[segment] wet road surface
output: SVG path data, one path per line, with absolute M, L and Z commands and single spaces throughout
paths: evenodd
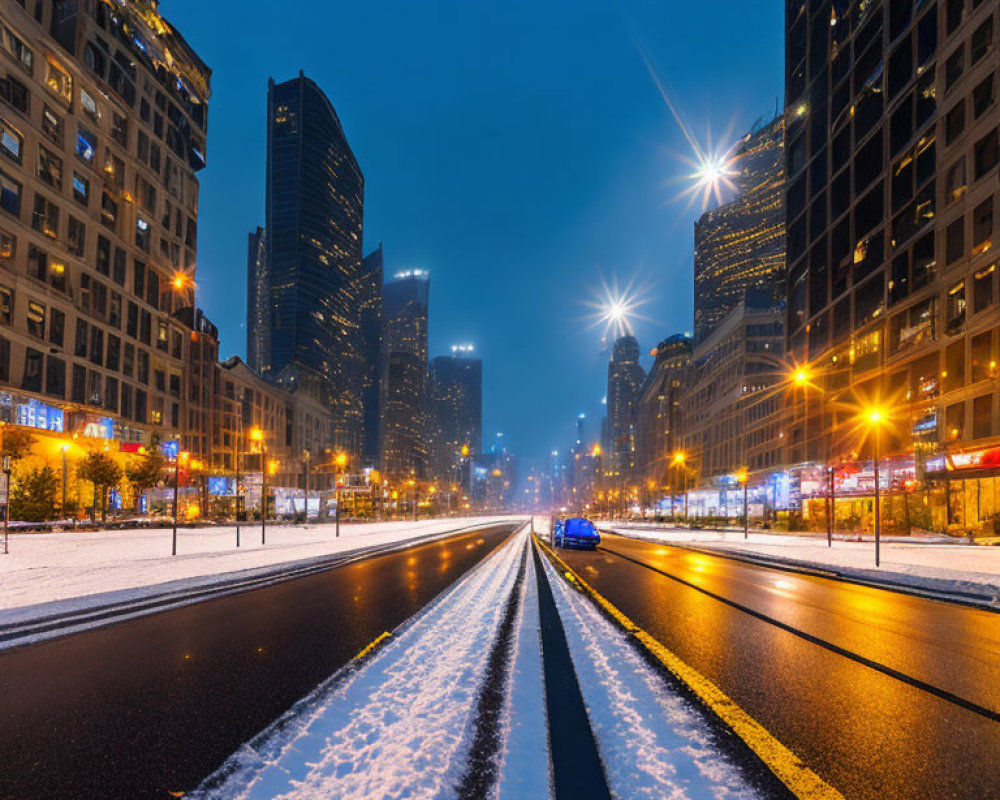
M 1000 614 L 827 579 L 790 573 L 660 544 L 604 534 L 598 552 L 558 551 L 572 568 L 628 616 L 721 688 L 846 798 L 1000 798 Z
M 0 797 L 5 799 L 162 798 L 193 788 L 231 753 L 353 657 L 377 636 L 398 626 L 496 548 L 516 526 L 499 525 L 335 568 L 320 574 L 0 653 Z

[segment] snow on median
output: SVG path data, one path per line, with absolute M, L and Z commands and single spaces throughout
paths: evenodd
M 254 740 L 240 749 L 190 797 L 200 800 L 259 800 L 277 798 L 304 800 L 397 797 L 450 797 L 463 774 L 483 675 L 493 642 L 525 551 L 526 533 L 522 531 L 435 601 L 357 670 L 335 675 Z
M 712 735 L 700 714 L 687 701 L 669 689 L 661 675 L 653 670 L 630 645 L 626 636 L 601 615 L 589 600 L 568 586 L 546 559 L 542 560 L 560 612 L 573 663 L 612 794 L 617 798 L 716 800 L 759 797 L 756 791 L 746 783 L 736 765 L 712 743 Z

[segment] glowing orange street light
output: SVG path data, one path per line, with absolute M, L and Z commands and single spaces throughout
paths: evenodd
M 464 443 L 461 447 L 461 453 L 462 457 L 468 457 L 470 453 L 470 446 Z
M 337 466 L 342 468 L 346 466 L 348 462 L 348 455 L 344 452 L 339 452 L 335 458 L 335 463 Z
M 877 406 L 871 406 L 862 412 L 861 421 L 873 430 L 873 449 L 874 483 L 875 549 L 875 559 L 876 567 L 880 566 L 880 533 L 881 529 L 880 520 L 879 454 L 880 434 L 881 428 L 888 420 L 888 413 L 884 408 Z
M 258 426 L 253 426 L 249 431 L 249 437 L 252 441 L 259 442 L 263 442 L 264 438 L 264 433 L 262 429 Z
M 602 454 L 602 449 L 600 444 L 595 443 L 591 450 L 591 455 L 596 458 Z

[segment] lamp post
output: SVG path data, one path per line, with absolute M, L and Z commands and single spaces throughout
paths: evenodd
M 12 457 L 9 455 L 3 455 L 2 460 L 2 465 L 6 486 L 4 507 L 3 546 L 3 554 L 9 554 L 9 529 L 10 507 Z
M 886 422 L 887 414 L 882 408 L 875 406 L 864 411 L 863 420 L 871 430 L 873 438 L 872 451 L 873 451 L 874 483 L 875 549 L 875 559 L 876 567 L 880 566 L 880 536 L 881 532 L 880 515 L 880 488 L 879 484 L 880 436 L 881 427 Z
M 266 544 L 267 493 L 267 476 L 269 468 L 266 457 L 266 443 L 263 429 L 258 426 L 253 426 L 250 430 L 249 434 L 252 442 L 256 442 L 260 448 L 260 459 L 262 478 L 261 521 L 261 541 L 262 545 Z
M 236 426 L 237 430 L 234 439 L 234 475 L 235 485 L 234 490 L 235 494 L 234 507 L 235 505 L 236 537 L 236 547 L 240 548 L 240 507 L 241 503 L 240 484 L 240 468 L 239 464 L 240 444 L 242 437 L 243 403 L 244 401 L 242 391 L 239 397 L 239 404 L 236 416 Z
M 744 468 L 735 473 L 737 480 L 742 484 L 743 494 L 743 510 L 744 532 L 744 538 L 748 540 L 749 530 L 748 499 L 748 470 Z
M 178 449 L 174 459 L 174 487 L 173 510 L 172 547 L 172 556 L 176 556 L 177 552 L 177 531 L 179 507 L 179 470 L 182 463 L 186 462 L 189 454 Z
M 686 454 L 682 451 L 676 451 L 673 455 L 671 466 L 681 472 L 682 478 L 682 491 L 684 498 L 684 518 L 687 519 L 688 513 L 688 500 L 686 488 L 687 486 L 686 460 Z M 673 510 L 673 498 L 672 500 L 672 512 Z
M 832 529 L 835 522 L 835 515 L 836 511 L 835 500 L 835 470 L 832 465 L 828 465 L 827 469 L 828 477 L 828 485 L 829 511 L 827 534 L 828 547 L 832 547 Z
M 65 444 L 60 447 L 61 452 L 62 466 L 61 480 L 62 498 L 61 512 L 65 517 L 67 500 L 67 453 L 69 449 L 69 445 Z

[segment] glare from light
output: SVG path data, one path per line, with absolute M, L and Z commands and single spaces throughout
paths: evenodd
M 594 299 L 583 302 L 595 311 L 587 317 L 591 323 L 588 328 L 603 328 L 602 337 L 605 344 L 620 337 L 634 334 L 634 322 L 638 321 L 655 322 L 639 313 L 641 308 L 653 300 L 652 292 L 647 288 L 635 287 L 633 281 L 629 281 L 623 288 L 619 287 L 617 280 L 613 278 L 610 284 L 602 278 L 600 288 L 595 294 Z

